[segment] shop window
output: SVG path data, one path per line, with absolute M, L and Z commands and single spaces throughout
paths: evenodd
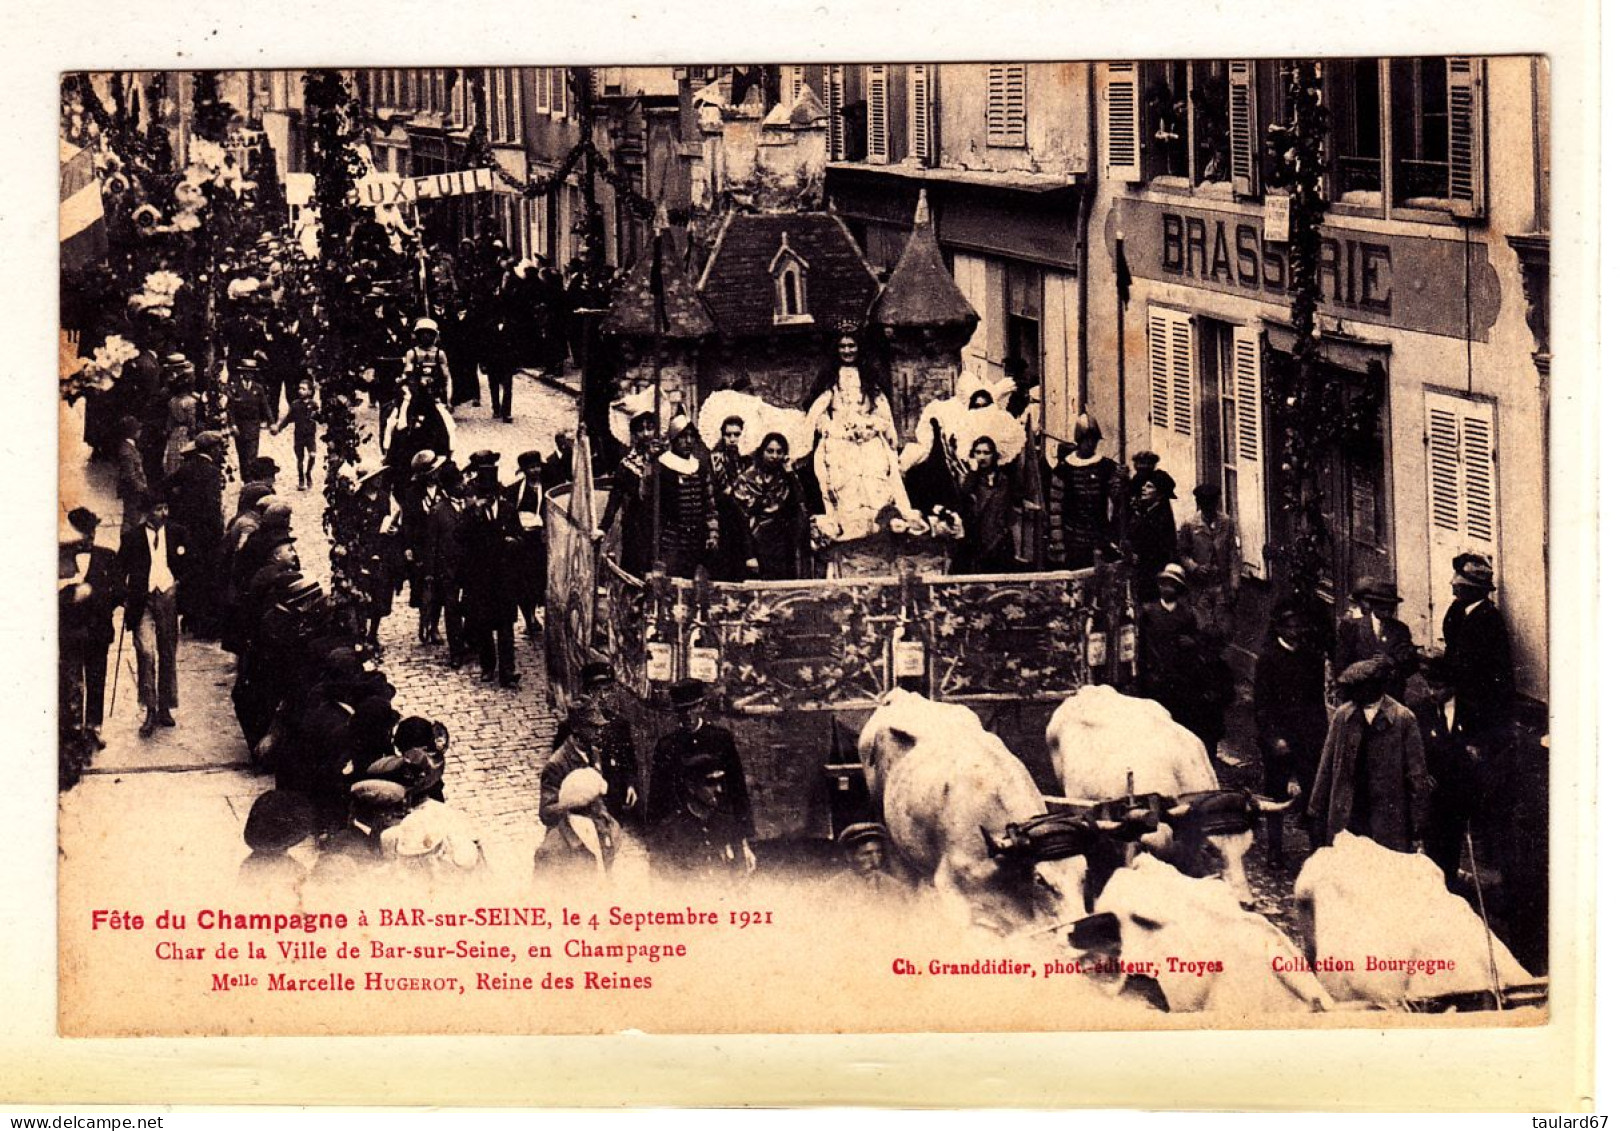
M 1381 207 L 1384 183 L 1379 62 L 1375 59 L 1331 60 L 1325 70 L 1325 99 L 1329 120 L 1329 155 L 1330 191 L 1338 202 L 1367 207 Z

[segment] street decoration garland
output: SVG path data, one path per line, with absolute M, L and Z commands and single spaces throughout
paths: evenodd
M 311 328 L 310 370 L 319 391 L 319 415 L 326 463 L 324 529 L 330 539 L 331 599 L 338 612 L 352 614 L 364 605 L 365 566 L 363 544 L 369 509 L 360 490 L 360 435 L 355 412 L 365 358 L 360 354 L 358 336 L 348 331 L 362 319 L 361 295 L 351 281 L 349 258 L 350 240 L 364 215 L 354 185 L 366 172 L 356 144 L 360 141 L 358 107 L 340 73 L 331 69 L 305 72 L 305 111 L 314 181 L 312 203 L 320 212 L 319 257 L 311 272 L 310 317 L 303 323 Z
M 1330 120 L 1322 89 L 1323 63 L 1319 60 L 1297 60 L 1285 67 L 1285 123 L 1270 134 L 1290 203 L 1288 259 L 1292 344 L 1287 353 L 1271 352 L 1266 395 L 1279 435 L 1280 496 L 1284 518 L 1283 537 L 1267 547 L 1268 555 L 1279 569 L 1285 596 L 1308 605 L 1325 582 L 1331 582 L 1334 539 L 1322 510 L 1323 473 L 1335 450 L 1354 450 L 1376 439 L 1384 392 L 1381 367 L 1373 366 L 1365 383 L 1345 381 L 1345 370 L 1324 362 L 1318 312 L 1322 299 L 1319 275 L 1323 223 L 1327 212 L 1326 159 Z

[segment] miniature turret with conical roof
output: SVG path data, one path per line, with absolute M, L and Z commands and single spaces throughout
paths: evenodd
M 932 401 L 953 395 L 961 372 L 960 351 L 972 337 L 980 318 L 954 280 L 941 254 L 926 194 L 920 190 L 913 229 L 887 283 L 872 308 L 872 322 L 881 327 L 891 344 L 894 416 L 902 437 L 911 439 L 922 408 Z

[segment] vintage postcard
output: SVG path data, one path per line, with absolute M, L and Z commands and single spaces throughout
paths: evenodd
M 1559 227 L 1558 60 L 1536 51 L 1467 53 L 1222 50 L 1056 60 L 654 64 L 506 65 L 69 69 L 59 75 L 57 1031 L 65 1038 L 821 1035 L 1090 1034 L 1159 1042 L 1389 1039 L 1421 1061 L 1448 1034 L 1486 1064 L 1561 1065 L 1564 1092 L 1527 1067 L 1523 1095 L 1577 1095 L 1590 1048 L 1590 955 L 1555 918 L 1589 923 L 1592 892 L 1560 886 L 1558 821 L 1590 828 L 1558 783 L 1590 776 L 1590 733 L 1560 730 L 1553 644 L 1556 451 L 1552 281 L 1591 233 Z M 1304 1076 L 1274 1101 L 1310 1105 Z

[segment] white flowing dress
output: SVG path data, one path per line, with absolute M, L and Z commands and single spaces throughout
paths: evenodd
M 898 439 L 890 405 L 880 392 L 870 404 L 862 396 L 858 369 L 852 366 L 841 368 L 837 384 L 814 401 L 808 415 L 818 441 L 813 466 L 821 487 L 828 514 L 838 528 L 833 537 L 843 540 L 861 537 L 871 532 L 878 513 L 891 503 L 908 516 L 911 512 L 897 457 Z

